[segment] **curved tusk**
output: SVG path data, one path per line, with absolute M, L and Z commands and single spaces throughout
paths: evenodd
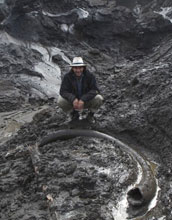
M 153 198 L 155 195 L 157 186 L 156 183 L 152 170 L 150 166 L 144 158 L 143 156 L 142 156 L 133 149 L 119 140 L 114 137 L 111 136 L 97 131 L 91 130 L 66 129 L 62 130 L 60 130 L 47 136 L 41 140 L 37 147 L 41 147 L 46 144 L 56 141 L 56 140 L 73 138 L 79 136 L 93 137 L 100 138 L 108 139 L 109 140 L 116 143 L 120 148 L 128 153 L 135 161 L 139 163 L 142 168 L 142 177 L 140 181 L 135 187 L 128 191 L 127 196 L 128 204 L 135 207 L 139 206 L 139 207 L 149 203 Z

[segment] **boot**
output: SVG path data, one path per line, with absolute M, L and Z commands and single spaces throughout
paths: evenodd
M 70 113 L 71 120 L 73 121 L 74 120 L 78 120 L 79 119 L 79 115 L 78 111 L 74 110 Z
M 96 121 L 95 117 L 94 116 L 94 112 L 92 112 L 90 111 L 87 116 L 87 120 L 91 123 L 95 123 Z

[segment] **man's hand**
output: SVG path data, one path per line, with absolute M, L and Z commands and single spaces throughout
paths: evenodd
M 77 110 L 83 110 L 84 108 L 84 102 L 81 100 L 75 99 L 73 102 L 73 108 Z
M 81 100 L 79 100 L 78 105 L 78 110 L 83 110 L 84 108 L 84 102 Z
M 73 107 L 74 109 L 78 109 L 78 105 L 79 101 L 77 98 L 73 101 Z

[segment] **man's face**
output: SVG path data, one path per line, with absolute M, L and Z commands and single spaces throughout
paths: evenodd
M 73 72 L 74 70 L 75 75 L 79 77 L 79 75 L 80 77 L 84 69 L 84 67 L 82 66 L 78 66 L 76 67 L 72 67 Z

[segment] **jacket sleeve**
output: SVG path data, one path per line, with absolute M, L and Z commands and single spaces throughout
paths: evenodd
M 60 90 L 60 95 L 65 99 L 72 103 L 76 97 L 75 94 L 72 93 L 71 83 L 68 78 L 67 75 L 65 75 L 62 81 L 61 87 Z
M 91 75 L 91 77 L 88 83 L 89 91 L 81 97 L 81 100 L 85 102 L 86 101 L 88 101 L 92 99 L 98 94 L 100 93 L 100 92 L 97 86 L 96 80 L 94 76 L 95 75 Z

